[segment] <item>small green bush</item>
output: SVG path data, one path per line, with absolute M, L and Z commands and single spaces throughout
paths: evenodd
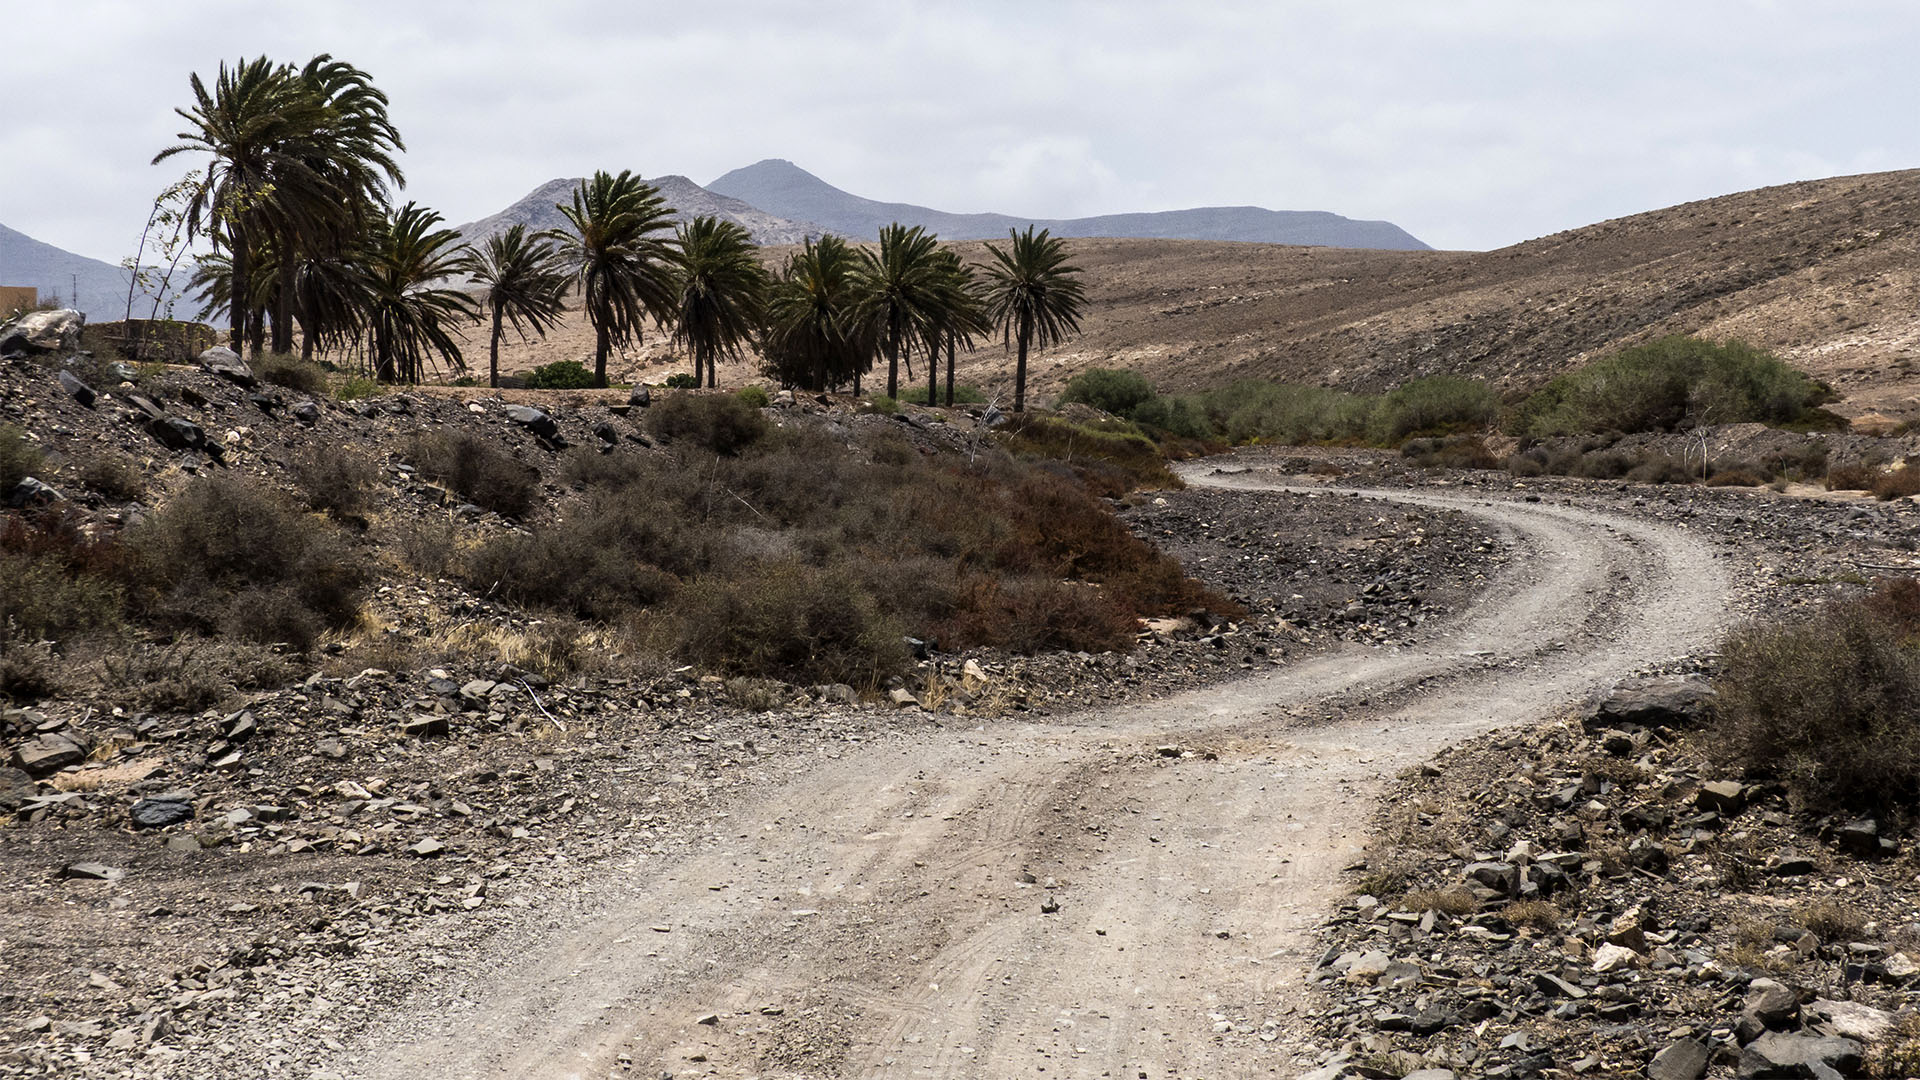
M 664 388 L 686 390 L 699 389 L 701 385 L 700 375 L 692 373 L 674 373 L 666 377 L 663 384 Z
M 1368 434 L 1371 441 L 1381 445 L 1392 445 L 1413 435 L 1423 433 L 1440 434 L 1488 427 L 1498 417 L 1499 399 L 1492 389 L 1480 381 L 1449 376 L 1436 376 L 1411 381 L 1381 396 L 1375 403 L 1368 419 Z
M 870 411 L 886 415 L 893 415 L 899 413 L 899 403 L 895 398 L 881 394 L 872 394 L 866 400 L 866 406 Z
M 268 354 L 253 362 L 251 366 L 257 377 L 262 381 L 309 395 L 322 395 L 328 390 L 327 372 L 318 365 L 291 354 Z
M 149 619 L 161 628 L 223 634 L 243 640 L 286 643 L 305 651 L 325 629 L 348 626 L 357 620 L 359 602 L 372 571 L 337 529 L 321 519 L 298 511 L 279 495 L 242 476 L 227 474 L 196 479 L 130 534 L 129 546 L 139 557 L 139 602 Z
M 1920 584 L 1909 579 L 1885 586 L 1867 599 L 1834 602 L 1803 623 L 1756 627 L 1733 635 L 1723 648 L 1724 669 L 1716 681 L 1716 746 L 1747 772 L 1782 779 L 1800 804 L 1816 808 L 1887 809 L 1920 803 Z
M 346 402 L 380 395 L 386 391 L 386 387 L 376 380 L 362 376 L 350 376 L 340 382 L 334 390 L 335 400 Z
M 568 390 L 591 388 L 594 384 L 594 373 L 577 360 L 560 360 L 535 368 L 524 375 L 524 387 L 530 389 Z
M 988 399 L 978 386 L 966 384 L 956 384 L 954 391 L 954 404 L 985 404 Z M 920 405 L 927 405 L 927 387 L 916 385 L 902 388 L 896 399 L 898 403 Z M 933 405 L 943 405 L 947 401 L 943 385 Z
M 763 387 L 756 385 L 748 385 L 738 390 L 735 396 L 751 408 L 762 409 L 769 407 L 772 402 L 770 396 Z
M 1805 424 L 1814 421 L 1818 406 L 1832 399 L 1831 391 L 1767 352 L 1734 340 L 1719 345 L 1696 337 L 1673 336 L 1621 351 L 1551 380 L 1518 406 L 1506 424 L 1509 434 L 1537 437 L 1614 430 L 1631 433 L 1679 430 L 1694 423 L 1721 424 L 1760 422 L 1775 425 Z
M 1135 407 L 1130 418 L 1137 424 L 1188 439 L 1211 439 L 1216 435 L 1203 407 L 1193 399 L 1182 397 L 1178 398 L 1157 398 Z
M 735 395 L 701 395 L 677 393 L 657 402 L 648 410 L 647 427 L 655 437 L 691 444 L 724 456 L 734 456 L 764 436 L 769 427 L 758 410 Z
M 27 439 L 23 431 L 15 425 L 0 425 L 0 500 L 22 480 L 40 471 L 44 464 L 44 456 L 36 444 Z
M 1157 398 L 1156 391 L 1144 376 L 1135 371 L 1098 368 L 1092 368 L 1070 378 L 1059 399 L 1059 404 L 1082 403 L 1123 418 L 1132 418 L 1133 410 Z
M 508 517 L 522 517 L 537 503 L 539 474 L 492 442 L 471 432 L 425 431 L 411 437 L 401 456 L 416 468 L 423 477 L 444 484 L 470 502 Z

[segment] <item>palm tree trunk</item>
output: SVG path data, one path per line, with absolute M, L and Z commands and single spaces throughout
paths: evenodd
M 1017 335 L 1017 358 L 1015 395 L 1013 411 L 1017 413 L 1024 411 L 1024 401 L 1027 375 L 1029 342 L 1031 331 L 1030 321 L 1023 315 L 1019 323 Z
M 278 355 L 292 352 L 294 294 L 296 275 L 296 264 L 288 253 L 282 252 L 277 294 L 274 302 L 272 332 L 272 351 Z
M 887 396 L 891 398 L 897 398 L 898 392 L 898 342 L 889 334 L 886 343 L 886 352 L 889 364 L 889 369 L 887 385 Z
M 258 362 L 265 344 L 266 314 L 264 306 L 252 308 L 251 312 L 249 333 L 250 339 L 250 358 Z
M 927 366 L 929 376 L 928 393 L 926 400 L 927 406 L 931 408 L 937 405 L 939 364 L 939 351 L 937 339 L 930 345 Z
M 242 354 L 245 348 L 248 308 L 246 301 L 250 268 L 245 241 L 240 236 L 230 234 L 229 243 L 232 250 L 230 292 L 230 325 L 231 349 L 237 354 Z
M 594 387 L 604 389 L 607 385 L 607 378 L 606 371 L 609 348 L 608 332 L 604 326 L 596 323 L 596 350 Z
M 490 371 L 489 386 L 496 389 L 499 385 L 498 358 L 498 348 L 502 330 L 503 305 L 497 302 L 493 306 L 492 332 L 490 342 Z
M 945 403 L 948 408 L 952 408 L 955 403 L 955 352 L 956 348 L 955 335 L 949 334 L 947 340 L 947 358 Z
M 706 384 L 708 389 L 714 389 L 717 385 L 716 363 L 714 351 L 710 346 L 701 346 L 696 348 L 696 376 L 700 375 L 700 368 L 704 364 Z

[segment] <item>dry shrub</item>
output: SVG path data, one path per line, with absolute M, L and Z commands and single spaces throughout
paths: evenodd
M 328 386 L 327 372 L 317 364 L 289 354 L 268 354 L 254 360 L 250 365 L 255 374 L 264 382 L 293 390 L 311 396 L 326 394 Z
M 87 458 L 78 465 L 77 474 L 80 484 L 114 502 L 130 502 L 138 500 L 146 493 L 147 476 L 139 464 L 126 455 L 114 453 L 101 453 Z
M 91 640 L 76 652 L 79 659 L 93 674 L 94 682 L 105 703 L 163 712 L 195 712 L 217 705 L 238 690 L 275 688 L 296 680 L 303 672 L 288 660 L 259 645 L 239 640 L 185 640 L 167 645 L 129 640 Z
M 1706 481 L 1708 487 L 1762 487 L 1766 482 L 1763 478 L 1748 470 L 1735 467 L 1713 472 Z
M 1000 431 L 1005 448 L 1019 456 L 1056 460 L 1066 465 L 1093 493 L 1115 499 L 1137 490 L 1176 489 L 1185 486 L 1168 468 L 1159 446 L 1130 423 L 1122 421 L 1079 423 L 1027 413 L 1018 415 Z
M 943 644 L 998 647 L 1017 653 L 1032 653 L 1052 649 L 1072 651 L 1123 651 L 1131 646 L 1138 621 L 1126 607 L 1099 589 L 1082 583 L 1034 576 L 996 578 L 976 576 L 962 592 L 960 608 L 936 635 Z
M 648 409 L 647 424 L 649 432 L 660 438 L 693 445 L 722 456 L 736 455 L 767 434 L 768 425 L 757 409 L 736 395 L 699 395 L 682 392 L 666 396 Z
M 1888 1035 L 1869 1049 L 1864 1063 L 1866 1075 L 1877 1080 L 1900 1080 L 1920 1075 L 1920 1014 L 1906 1013 L 1899 1016 Z
M 1827 471 L 1825 485 L 1828 490 L 1871 490 L 1880 471 L 1877 467 L 1860 462 L 1851 462 L 1830 466 Z
M 1501 464 L 1491 453 L 1482 437 L 1470 435 L 1457 435 L 1444 438 L 1422 438 L 1409 440 L 1401 448 L 1401 454 L 1417 467 L 1427 468 L 1482 469 L 1499 468 Z
M 0 632 L 0 699 L 11 701 L 31 701 L 60 694 L 68 688 L 66 666 L 55 653 L 51 642 L 26 640 Z
M 1732 635 L 1724 649 L 1724 670 L 1716 682 L 1717 743 L 1734 763 L 1755 774 L 1781 777 L 1801 804 L 1869 809 L 1913 804 L 1920 795 L 1920 647 L 1913 624 L 1900 614 L 1920 609 L 1911 584 L 1885 588 L 1867 600 L 1836 601 L 1802 623 L 1759 627 Z
M 1500 909 L 1500 917 L 1513 926 L 1530 926 L 1545 933 L 1557 930 L 1565 916 L 1559 907 L 1552 902 L 1540 900 L 1513 901 Z
M 512 455 L 485 438 L 469 432 L 428 431 L 415 434 L 401 455 L 426 478 L 445 485 L 474 504 L 514 519 L 525 515 L 533 508 L 538 492 L 538 472 L 514 459 Z
M 225 475 L 195 480 L 131 535 L 131 547 L 139 553 L 140 578 L 136 598 L 147 617 L 163 629 L 227 634 L 246 640 L 286 643 L 305 651 L 326 628 L 352 624 L 370 571 L 335 527 L 297 510 L 276 494 L 241 476 Z
M 765 566 L 756 576 L 739 578 L 703 577 L 684 588 L 672 603 L 682 658 L 724 673 L 770 676 L 797 683 L 820 680 L 871 688 L 906 666 L 909 658 L 902 631 L 849 576 L 796 564 Z
M 32 641 L 48 639 L 59 643 L 80 634 L 111 628 L 121 621 L 125 598 L 120 582 L 128 572 L 128 550 L 112 536 L 98 534 L 79 511 L 58 507 L 29 514 L 6 515 L 0 522 L 0 637 L 17 637 Z
M 453 567 L 459 553 L 459 532 L 450 521 L 434 519 L 412 519 L 402 523 L 393 530 L 393 543 L 403 564 L 416 572 L 435 578 L 446 575 Z
M 1625 478 L 1630 482 L 1653 484 L 1684 484 L 1693 482 L 1698 475 L 1677 459 L 1663 454 L 1651 454 L 1643 457 L 1628 471 Z
M 0 425 L 0 500 L 4 498 L 21 480 L 40 471 L 44 463 L 44 457 L 38 446 L 27 439 L 23 431 L 15 425 Z
M 1443 890 L 1418 890 L 1408 893 L 1400 905 L 1406 910 L 1418 912 L 1436 911 L 1446 915 L 1457 917 L 1474 913 L 1479 907 L 1477 899 L 1465 889 L 1452 888 Z
M 1793 909 L 1793 917 L 1795 922 L 1829 943 L 1845 943 L 1859 940 L 1869 919 L 1857 906 L 1841 900 L 1824 898 L 1804 902 Z
M 315 446 L 297 453 L 290 462 L 290 469 L 309 507 L 326 513 L 338 520 L 362 520 L 371 507 L 374 489 L 380 478 L 379 466 L 365 453 L 343 447 L 321 447 Z
M 1901 467 L 1885 471 L 1873 479 L 1870 490 L 1879 499 L 1883 501 L 1913 496 L 1920 493 L 1920 465 L 1908 464 Z

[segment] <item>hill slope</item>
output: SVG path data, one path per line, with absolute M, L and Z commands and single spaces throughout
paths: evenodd
M 757 245 L 797 244 L 824 231 L 818 226 L 774 216 L 744 202 L 717 194 L 699 186 L 684 176 L 670 175 L 648 181 L 659 188 L 667 203 L 676 209 L 676 221 L 698 216 L 715 216 L 745 227 Z M 567 201 L 581 181 L 577 178 L 561 178 L 544 183 L 501 212 L 458 227 L 465 240 L 476 243 L 517 223 L 534 230 L 565 227 L 565 222 L 555 205 Z
M 0 224 L 0 285 L 35 287 L 44 302 L 57 296 L 62 306 L 74 306 L 86 313 L 91 321 L 100 322 L 124 318 L 128 296 L 128 273 L 120 267 L 66 251 Z M 152 296 L 144 294 L 145 304 L 136 299 L 136 317 L 144 317 Z M 78 304 L 74 303 L 75 282 L 78 288 Z
M 923 226 L 948 240 L 1003 238 L 1009 229 L 1037 225 L 1061 236 L 1173 238 L 1423 251 L 1428 246 L 1388 222 L 1358 221 L 1321 211 L 1276 211 L 1253 207 L 1214 207 L 1069 219 L 1039 219 L 992 213 L 955 214 L 910 204 L 878 202 L 844 192 L 785 160 L 769 159 L 728 173 L 707 185 L 708 189 L 784 216 L 817 223 L 834 232 L 865 240 L 875 237 L 882 226 L 894 222 Z

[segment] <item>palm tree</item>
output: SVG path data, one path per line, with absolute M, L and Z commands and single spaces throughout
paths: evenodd
M 664 326 L 674 315 L 673 249 L 666 238 L 654 235 L 669 229 L 672 212 L 656 188 L 624 169 L 617 177 L 600 170 L 574 190 L 572 204 L 556 204 L 573 230 L 553 232 L 582 286 L 583 305 L 596 334 L 595 386 L 605 387 L 608 353 L 612 347 L 624 348 L 639 339 L 642 319 L 649 316 Z
M 464 368 L 455 324 L 478 320 L 478 305 L 469 293 L 432 283 L 473 271 L 472 254 L 453 229 L 435 228 L 443 222 L 442 215 L 409 202 L 373 230 L 366 251 L 367 325 L 377 377 L 383 381 L 419 381 L 431 356 L 436 354 L 456 369 Z
M 929 377 L 927 405 L 934 405 L 938 389 L 938 350 L 943 343 L 947 354 L 945 405 L 950 408 L 954 405 L 954 373 L 956 345 L 963 340 L 971 350 L 976 336 L 983 336 L 991 331 L 986 308 L 971 268 L 950 247 L 938 251 L 940 271 L 940 298 L 936 310 L 937 317 L 928 341 Z
M 503 233 L 492 235 L 474 260 L 472 274 L 485 289 L 481 301 L 491 315 L 489 386 L 498 387 L 498 353 L 504 318 L 525 341 L 529 328 L 541 336 L 558 323 L 564 312 L 564 297 L 571 278 L 549 236 L 541 235 L 528 236 L 524 225 L 514 224 Z
M 915 342 L 924 341 L 937 318 L 943 280 L 937 238 L 919 226 L 907 227 L 896 222 L 881 229 L 877 250 L 861 249 L 861 314 L 877 326 L 881 348 L 889 363 L 887 396 L 897 398 L 900 356 Z
M 769 280 L 748 232 L 741 225 L 702 215 L 680 226 L 677 233 L 676 335 L 689 346 L 694 360 L 694 372 L 697 379 L 704 361 L 708 388 L 716 386 L 716 357 L 723 354 L 737 357 L 741 346 L 758 326 L 765 305 Z
M 1018 343 L 1014 411 L 1023 412 L 1029 345 L 1043 348 L 1079 331 L 1079 318 L 1086 301 L 1079 268 L 1068 265 L 1064 242 L 1043 229 L 1036 235 L 1030 224 L 1024 234 L 1010 230 L 1010 243 L 1005 251 L 990 243 L 986 245 L 995 262 L 987 267 L 987 314 L 990 321 L 1001 329 L 1004 341 Z
M 843 239 L 830 235 L 805 242 L 803 250 L 790 256 L 781 275 L 770 291 L 762 343 L 767 373 L 786 385 L 821 391 L 853 382 L 857 390 L 861 374 L 873 365 L 875 335 L 871 322 L 860 318 L 858 276 L 860 257 Z

